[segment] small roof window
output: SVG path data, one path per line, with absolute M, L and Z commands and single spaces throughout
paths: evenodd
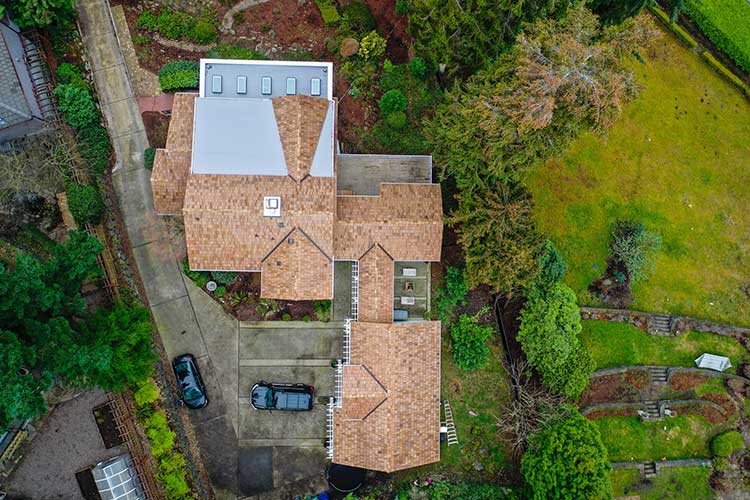
M 312 78 L 311 81 L 311 95 L 314 96 L 320 96 L 321 94 L 321 80 L 318 78 Z
M 222 91 L 222 76 L 220 75 L 213 75 L 212 80 L 212 93 L 221 93 Z
M 292 95 L 296 94 L 296 78 L 292 77 L 288 77 L 286 80 L 286 94 L 288 95 Z
M 281 198 L 278 196 L 264 196 L 263 203 L 263 215 L 267 217 L 281 217 Z
M 264 76 L 261 80 L 261 91 L 262 95 L 270 95 L 272 92 L 272 81 L 270 76 Z
M 240 94 L 246 94 L 247 92 L 247 77 L 245 76 L 237 76 L 237 93 Z

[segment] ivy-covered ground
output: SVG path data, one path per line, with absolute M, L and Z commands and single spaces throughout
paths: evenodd
M 605 137 L 588 133 L 579 138 L 562 157 L 551 160 L 528 181 L 537 205 L 536 214 L 539 228 L 552 239 L 570 266 L 565 280 L 575 289 L 581 303 L 596 304 L 597 300 L 586 291 L 590 283 L 604 273 L 612 224 L 618 219 L 642 221 L 664 239 L 651 276 L 633 287 L 634 309 L 682 314 L 749 326 L 750 322 L 750 220 L 746 211 L 750 204 L 750 102 L 712 70 L 699 56 L 690 52 L 666 32 L 643 56 L 644 62 L 632 62 L 642 92 L 635 102 L 624 107 L 623 114 Z

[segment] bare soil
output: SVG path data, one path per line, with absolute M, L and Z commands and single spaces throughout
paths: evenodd
M 699 385 L 708 381 L 710 377 L 698 374 L 690 373 L 675 373 L 670 379 L 671 388 L 677 391 L 685 391 L 693 389 Z
M 710 424 L 715 425 L 725 422 L 728 419 L 717 410 L 706 405 L 694 404 L 687 404 L 683 405 L 675 405 L 670 408 L 680 414 L 696 415 L 704 417 Z
M 112 410 L 111 406 L 108 401 L 107 403 L 94 407 L 93 412 L 96 423 L 103 440 L 105 448 L 109 449 L 120 445 L 124 443 L 124 441 L 118 430 Z
M 163 148 L 166 146 L 166 142 L 170 118 L 168 115 L 158 112 L 149 111 L 142 113 L 142 117 L 147 135 L 149 144 L 155 148 Z
M 604 276 L 597 279 L 589 285 L 589 291 L 595 296 L 610 307 L 617 308 L 627 308 L 632 304 L 633 300 L 630 285 L 630 278 L 625 267 L 610 255 L 607 260 L 607 267 Z M 626 278 L 621 281 L 615 277 L 623 276 Z
M 639 389 L 628 381 L 628 374 L 616 374 L 597 377 L 593 377 L 579 400 L 579 405 L 581 408 L 595 404 L 614 402 L 636 402 L 641 400 Z M 629 378 L 634 379 L 640 378 L 635 375 L 631 375 Z M 638 371 L 642 373 L 648 378 L 648 374 L 642 370 Z

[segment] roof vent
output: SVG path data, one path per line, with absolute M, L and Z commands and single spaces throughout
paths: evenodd
M 288 95 L 292 95 L 296 94 L 296 78 L 292 77 L 288 77 L 286 80 L 286 94 Z
M 272 92 L 272 84 L 271 77 L 269 76 L 264 76 L 261 80 L 261 91 L 262 95 L 270 95 Z
M 222 76 L 220 75 L 213 75 L 212 80 L 212 93 L 221 93 L 222 91 Z
M 321 94 L 321 79 L 319 78 L 312 78 L 311 81 L 311 95 L 314 96 L 320 96 Z
M 246 94 L 247 92 L 247 77 L 245 76 L 237 76 L 237 93 L 240 94 Z
M 294 239 L 290 237 L 289 239 L 288 237 L 288 244 L 294 244 Z
M 263 215 L 267 217 L 281 217 L 281 198 L 278 196 L 264 196 L 263 203 Z

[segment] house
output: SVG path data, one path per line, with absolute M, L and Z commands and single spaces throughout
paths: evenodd
M 261 297 L 292 300 L 333 299 L 335 276 L 345 269 L 343 282 L 351 302 L 346 331 L 346 358 L 340 367 L 341 383 L 330 409 L 331 455 L 335 463 L 388 472 L 439 461 L 440 395 L 440 322 L 423 320 L 429 293 L 423 288 L 429 277 L 429 262 L 440 261 L 442 234 L 442 202 L 440 186 L 432 183 L 430 156 L 351 155 L 339 153 L 336 138 L 337 101 L 333 95 L 333 64 L 308 62 L 200 60 L 200 92 L 176 94 L 166 147 L 157 151 L 151 181 L 156 212 L 183 215 L 190 268 L 194 270 L 261 272 Z
M 0 143 L 4 143 L 33 133 L 43 128 L 46 120 L 54 117 L 54 107 L 46 62 L 42 53 L 31 39 L 21 33 L 17 26 L 6 17 L 0 20 Z

